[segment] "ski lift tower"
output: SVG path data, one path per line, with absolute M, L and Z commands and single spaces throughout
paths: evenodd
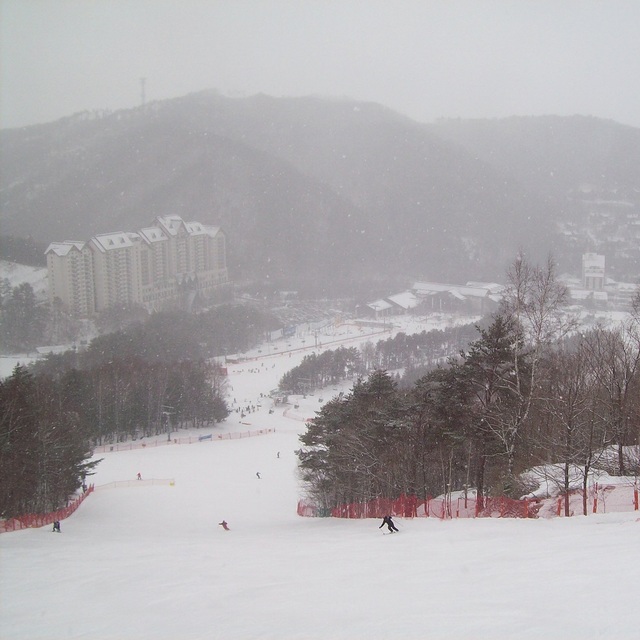
M 163 422 L 166 422 L 167 428 L 167 442 L 171 442 L 171 427 L 170 416 L 175 414 L 174 407 L 166 405 L 161 405 L 162 413 L 161 411 Z

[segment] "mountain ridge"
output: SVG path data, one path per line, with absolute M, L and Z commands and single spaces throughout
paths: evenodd
M 533 180 L 521 141 L 502 151 L 504 124 L 483 124 L 479 133 L 466 123 L 424 125 L 374 103 L 314 98 L 274 98 L 263 95 L 229 99 L 209 90 L 95 118 L 78 116 L 43 125 L 0 132 L 3 149 L 0 200 L 4 233 L 44 240 L 81 239 L 113 230 L 133 231 L 148 224 L 157 215 L 175 214 L 221 226 L 227 235 L 231 278 L 269 282 L 277 286 L 324 287 L 323 280 L 345 288 L 360 282 L 402 277 L 422 277 L 456 282 L 470 277 L 496 279 L 520 247 L 539 259 L 557 246 L 555 223 L 563 214 L 566 180 L 559 189 L 549 189 L 548 180 Z M 626 183 L 633 183 L 632 162 L 626 161 Z M 629 157 L 640 149 L 632 135 Z M 536 136 L 520 136 L 529 146 Z

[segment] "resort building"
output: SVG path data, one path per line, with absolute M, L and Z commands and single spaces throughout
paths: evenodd
M 205 301 L 211 298 L 214 292 L 228 283 L 225 237 L 220 228 L 196 222 L 186 222 L 179 216 L 157 217 L 151 226 L 135 232 L 117 232 L 97 235 L 87 241 L 52 242 L 46 250 L 49 284 L 49 297 L 51 305 L 57 300 L 77 317 L 89 317 L 113 305 L 139 304 L 151 311 L 172 307 L 191 308 L 195 300 Z

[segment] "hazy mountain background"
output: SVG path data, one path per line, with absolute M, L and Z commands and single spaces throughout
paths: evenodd
M 224 97 L 214 92 L 203 92 L 126 111 L 80 114 L 47 124 L 1 131 L 0 207 L 3 235 L 30 237 L 41 243 L 70 239 L 84 240 L 100 232 L 137 230 L 158 215 L 174 214 L 222 227 L 227 237 L 230 274 L 234 281 L 267 281 L 279 286 L 313 290 L 315 283 L 331 280 L 337 289 L 373 286 L 415 277 L 445 281 L 500 278 L 520 246 L 538 260 L 552 250 L 564 268 L 579 268 L 579 255 L 562 242 L 558 225 L 575 211 L 574 193 L 586 184 L 640 200 L 640 130 L 612 122 L 582 117 L 544 117 L 478 121 L 444 120 L 431 125 L 417 123 L 377 104 L 316 98 Z

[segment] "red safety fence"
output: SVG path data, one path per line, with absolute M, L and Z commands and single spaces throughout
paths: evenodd
M 45 526 L 54 522 L 63 520 L 69 517 L 80 505 L 88 495 L 94 491 L 94 485 L 89 485 L 86 491 L 79 495 L 64 508 L 56 511 L 44 514 L 28 514 L 6 520 L 0 520 L 0 533 L 18 530 L 28 528 L 35 528 Z
M 297 514 L 304 517 L 368 518 L 381 518 L 387 515 L 406 518 L 421 517 L 435 517 L 441 519 L 487 517 L 500 518 L 529 518 L 563 516 L 565 512 L 565 501 L 569 500 L 569 514 L 574 515 L 583 513 L 583 501 L 581 489 L 557 497 L 545 499 L 534 498 L 530 499 L 516 500 L 505 497 L 486 497 L 479 501 L 474 496 L 464 496 L 433 498 L 422 500 L 410 495 L 402 495 L 395 499 L 381 498 L 362 503 L 356 502 L 341 505 L 332 509 L 322 509 L 305 500 L 298 502 Z M 588 490 L 588 512 L 595 513 L 638 511 L 640 507 L 639 488 L 637 484 L 600 485 L 596 484 Z
M 586 501 L 587 513 L 598 513 L 638 511 L 640 507 L 639 488 L 637 484 L 607 484 L 597 483 L 588 488 Z M 553 511 L 553 515 L 561 517 L 565 515 L 568 507 L 569 516 L 583 514 L 584 508 L 583 490 L 577 489 L 561 495 L 556 498 L 554 503 L 545 508 L 545 512 Z
M 126 451 L 147 448 L 176 444 L 187 444 L 240 439 L 274 433 L 276 429 L 270 428 L 251 431 L 231 432 L 220 434 L 209 434 L 197 436 L 190 436 L 171 438 L 162 438 L 140 442 L 134 441 L 96 446 L 93 453 L 100 453 Z
M 406 518 L 421 517 L 435 517 L 440 519 L 486 517 L 516 517 L 523 518 L 536 517 L 541 502 L 535 500 L 514 500 L 506 497 L 484 498 L 480 506 L 475 497 L 468 496 L 420 499 L 411 495 L 402 495 L 395 499 L 379 498 L 367 502 L 343 504 L 330 510 L 323 510 L 306 501 L 299 501 L 297 512 L 299 516 L 312 517 L 330 516 L 340 518 L 381 518 L 387 515 Z

